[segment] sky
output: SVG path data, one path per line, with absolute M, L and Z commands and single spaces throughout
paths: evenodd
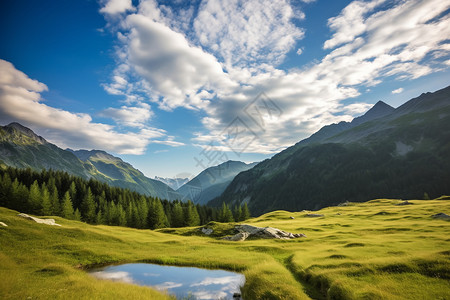
M 338 1 L 312 0 L 198 0 L 194 1 L 71 0 L 38 1 L 28 0 L 2 0 L 0 7 L 0 125 L 18 122 L 62 148 L 104 150 L 125 160 L 150 177 L 192 177 L 204 169 L 231 159 L 249 163 L 266 159 L 312 134 L 323 126 L 342 121 L 349 121 L 365 112 L 380 99 L 395 108 L 424 92 L 431 92 L 450 85 L 450 0 Z

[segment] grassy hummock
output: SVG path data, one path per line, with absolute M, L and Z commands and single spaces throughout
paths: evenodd
M 305 233 L 308 237 L 290 240 L 253 239 L 242 242 L 221 241 L 221 236 L 232 233 L 234 224 L 212 223 L 207 225 L 215 230 L 211 236 L 202 235 L 198 228 L 178 228 L 153 231 L 109 226 L 96 226 L 52 216 L 61 227 L 39 224 L 18 217 L 16 211 L 0 208 L 0 220 L 9 226 L 0 226 L 0 299 L 170 299 L 168 295 L 146 287 L 95 279 L 86 272 L 89 268 L 100 265 L 130 262 L 147 262 L 208 268 L 217 268 L 241 272 L 246 276 L 246 283 L 242 290 L 245 299 L 450 299 L 450 224 L 448 220 L 432 219 L 432 215 L 439 213 L 450 213 L 450 200 L 409 200 L 413 205 L 398 205 L 400 200 L 379 199 L 363 203 L 351 203 L 345 206 L 326 208 L 313 213 L 325 215 L 317 218 L 304 217 L 310 212 L 297 212 L 275 211 L 245 222 L 260 227 L 269 226 L 295 233 Z

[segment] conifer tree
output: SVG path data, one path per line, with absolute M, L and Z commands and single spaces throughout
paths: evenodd
M 176 201 L 173 206 L 172 213 L 172 219 L 171 217 L 172 222 L 171 226 L 174 227 L 182 227 L 184 224 L 183 209 L 179 201 Z
M 47 216 L 52 214 L 52 209 L 51 205 L 50 194 L 47 187 L 45 183 L 44 183 L 41 188 L 41 209 L 40 214 L 43 215 Z
M 78 208 L 75 210 L 74 217 L 73 219 L 77 221 L 81 221 L 81 214 Z
M 244 203 L 242 210 L 241 221 L 244 221 L 250 218 L 251 217 L 250 212 L 248 208 L 247 203 Z
M 164 209 L 160 200 L 158 199 L 153 199 L 151 203 L 151 206 L 149 211 L 148 222 L 149 226 L 151 229 L 155 229 L 162 228 L 166 226 L 167 220 L 165 214 Z
M 190 200 L 189 199 L 185 212 L 186 212 L 185 217 L 185 226 L 196 226 L 200 225 L 200 218 L 196 208 Z
M 62 211 L 61 213 L 63 218 L 70 219 L 74 219 L 74 212 L 73 205 L 71 200 L 69 191 L 67 191 L 64 195 L 62 203 Z
M 27 210 L 32 213 L 40 213 L 41 207 L 41 195 L 39 186 L 37 181 L 36 179 L 30 187 L 30 190 L 28 200 L 28 208 Z
M 91 191 L 90 187 L 89 187 L 85 195 L 81 204 L 82 214 L 83 220 L 86 222 L 90 223 L 94 223 L 95 221 L 96 215 L 94 198 Z
M 222 207 L 220 212 L 220 216 L 219 221 L 222 222 L 226 223 L 229 222 L 233 222 L 234 220 L 233 214 L 232 213 L 227 204 L 223 202 Z

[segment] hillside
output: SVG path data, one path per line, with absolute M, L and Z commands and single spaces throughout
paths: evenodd
M 275 227 L 286 231 L 304 233 L 308 237 L 294 240 L 249 239 L 244 242 L 233 242 L 221 240 L 221 235 L 232 233 L 234 224 L 211 223 L 207 226 L 215 230 L 215 237 L 204 236 L 197 227 L 170 229 L 155 231 L 106 226 L 95 226 L 55 217 L 60 227 L 34 223 L 17 216 L 18 212 L 0 207 L 0 222 L 4 222 L 8 227 L 0 225 L 0 299 L 168 299 L 150 288 L 135 285 L 94 279 L 86 271 L 92 266 L 130 262 L 149 262 L 168 265 L 192 266 L 241 272 L 247 277 L 242 293 L 244 299 L 393 299 L 449 299 L 450 260 L 448 232 L 448 221 L 431 217 L 442 212 L 450 214 L 449 200 L 432 200 L 428 201 L 410 200 L 411 205 L 401 205 L 399 200 L 378 199 L 365 203 L 351 203 L 341 207 L 331 207 L 313 213 L 324 215 L 316 218 L 306 216 L 311 212 L 296 212 L 276 211 L 247 221 L 250 225 Z
M 231 182 L 235 176 L 241 172 L 250 169 L 258 163 L 247 164 L 243 162 L 230 160 L 217 166 L 210 167 L 204 170 L 198 175 L 178 189 L 177 192 L 183 196 L 183 199 L 190 199 L 196 204 L 205 204 L 209 201 L 221 195 L 223 192 Z
M 278 209 L 295 210 L 316 209 L 348 201 L 363 201 L 379 197 L 402 198 L 422 198 L 425 192 L 434 197 L 450 192 L 450 127 L 450 86 L 434 93 L 427 93 L 411 100 L 394 110 L 379 103 L 366 114 L 350 123 L 336 124 L 322 128 L 319 132 L 289 148 L 249 170 L 241 173 L 234 179 L 221 196 L 209 203 L 219 207 L 223 201 L 231 206 L 247 202 L 250 209 L 256 215 Z M 375 108 L 378 113 L 373 113 Z
M 162 182 L 145 177 L 141 172 L 119 158 L 113 156 L 103 151 L 94 150 L 90 151 L 84 150 L 73 151 L 69 149 L 64 150 L 48 142 L 42 137 L 38 136 L 31 130 L 17 123 L 12 123 L 5 126 L 0 126 L 0 162 L 8 166 L 20 168 L 30 168 L 37 171 L 44 169 L 50 169 L 64 171 L 70 174 L 87 179 L 93 178 L 107 183 L 113 186 L 128 188 L 143 194 L 170 200 L 181 198 L 175 191 Z

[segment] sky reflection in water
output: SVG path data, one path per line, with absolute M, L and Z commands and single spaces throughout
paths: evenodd
M 197 268 L 187 267 L 165 266 L 152 264 L 139 263 L 137 264 L 127 264 L 115 266 L 110 266 L 94 270 L 90 273 L 94 276 L 98 278 L 150 286 L 160 290 L 167 290 L 170 294 L 174 294 L 179 299 L 189 296 L 195 296 L 191 298 L 202 300 L 213 299 L 232 299 L 233 293 L 240 292 L 240 286 L 244 285 L 245 281 L 244 275 L 232 272 L 220 270 L 210 270 Z

